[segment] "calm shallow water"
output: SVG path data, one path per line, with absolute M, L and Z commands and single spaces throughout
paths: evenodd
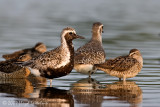
M 24 48 L 32 47 L 36 43 L 40 41 L 46 44 L 49 50 L 56 47 L 60 44 L 59 36 L 62 29 L 68 26 L 70 26 L 76 29 L 78 34 L 86 37 L 86 40 L 75 40 L 74 43 L 76 49 L 88 41 L 91 36 L 91 27 L 93 22 L 99 21 L 104 24 L 103 45 L 107 55 L 107 59 L 128 54 L 129 50 L 133 48 L 138 48 L 142 53 L 144 60 L 144 66 L 141 72 L 135 77 L 127 80 L 126 84 L 122 84 L 118 82 L 118 78 L 112 77 L 101 71 L 97 71 L 97 73 L 92 75 L 92 79 L 88 80 L 86 75 L 81 75 L 73 70 L 69 75 L 53 80 L 53 88 L 49 88 L 49 80 L 42 82 L 45 84 L 39 84 L 35 81 L 26 79 L 22 79 L 0 80 L 0 106 L 67 106 L 96 106 L 94 107 L 103 106 L 121 106 L 119 107 L 128 106 L 159 106 L 160 96 L 160 47 L 160 35 L 159 37 L 160 29 L 160 1 L 156 0 L 148 0 L 144 1 L 136 0 L 132 1 L 124 0 L 119 1 L 115 0 L 103 0 L 97 1 L 95 0 L 91 3 L 84 0 L 79 1 L 69 0 L 65 2 L 62 0 L 54 1 L 44 0 L 13 0 L 15 1 L 7 0 L 0 0 L 0 55 Z M 0 60 L 3 60 L 0 56 Z

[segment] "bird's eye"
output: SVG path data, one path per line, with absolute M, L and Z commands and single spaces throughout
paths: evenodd
M 134 52 L 130 55 L 135 55 L 137 53 Z
M 71 32 L 68 34 L 72 35 L 74 33 Z
M 103 30 L 103 25 L 102 28 Z

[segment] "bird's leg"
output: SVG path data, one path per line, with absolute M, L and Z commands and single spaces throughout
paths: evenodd
M 123 77 L 123 82 L 125 82 L 126 81 L 126 77 Z
M 87 78 L 91 78 L 91 73 L 93 72 L 89 71 L 89 77 Z
M 50 87 L 52 87 L 52 79 L 50 79 Z
M 123 85 L 126 85 L 126 77 L 123 77 Z
M 91 74 L 90 73 L 88 78 L 91 78 Z

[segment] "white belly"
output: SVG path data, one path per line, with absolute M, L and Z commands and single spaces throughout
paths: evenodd
M 94 73 L 96 71 L 93 66 L 94 65 L 88 64 L 77 64 L 73 66 L 75 67 L 74 68 L 77 72 L 85 74 L 90 74 Z M 91 72 L 92 72 L 93 73 L 91 73 Z
M 40 76 L 40 73 L 38 69 L 33 69 L 29 67 L 29 69 L 32 74 L 36 76 Z

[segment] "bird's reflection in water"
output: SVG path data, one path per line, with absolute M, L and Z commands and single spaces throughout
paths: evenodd
M 51 87 L 47 87 L 46 82 L 47 82 L 45 78 L 35 78 L 31 77 L 28 79 L 0 79 L 0 84 L 1 88 L 0 89 L 0 93 L 7 93 L 2 97 L 12 97 L 17 98 L 15 102 L 20 104 L 27 105 L 29 104 L 37 106 L 50 107 L 50 106 L 57 107 L 63 106 L 72 107 L 74 106 L 74 102 L 73 98 L 71 94 L 68 90 L 63 90 Z
M 96 80 L 91 78 L 86 78 L 88 79 L 83 79 L 76 82 L 78 83 L 74 83 L 71 89 L 71 91 L 74 96 L 74 97 L 78 104 L 86 104 L 93 107 L 97 107 L 102 106 L 102 102 L 106 102 L 105 103 L 112 101 L 119 101 L 123 103 L 128 103 L 132 106 L 136 106 L 136 105 L 141 103 L 142 101 L 142 91 L 140 87 L 134 82 L 130 81 L 123 82 L 123 81 L 116 82 L 112 84 L 106 84 L 100 85 Z
M 72 83 L 72 88 L 70 90 L 73 95 L 74 95 L 74 99 L 76 100 L 78 104 L 84 104 L 88 106 L 88 105 L 92 107 L 97 107 L 101 106 L 101 104 L 103 100 L 103 96 L 98 93 L 101 93 L 101 90 L 103 91 L 101 88 L 100 90 L 100 86 L 99 82 L 94 79 L 90 78 L 88 78 L 80 80 L 73 84 Z
M 74 101 L 72 95 L 67 91 L 69 90 L 63 90 L 51 87 L 42 87 L 44 88 L 39 88 L 35 89 L 31 96 L 26 103 L 31 102 L 35 105 L 37 106 L 50 107 L 74 107 Z
M 31 82 L 33 87 L 47 87 L 47 79 L 42 77 L 35 77 L 34 75 L 30 74 L 27 79 Z
M 41 79 L 36 77 L 34 78 L 30 78 L 30 80 L 28 79 L 19 79 L 21 78 L 17 79 L 13 78 L 0 79 L 0 93 L 6 93 L 7 97 L 8 95 L 12 97 L 23 98 L 30 98 L 30 94 L 33 93 L 34 89 L 34 85 L 38 87 L 39 85 L 39 87 L 46 86 L 45 83 L 46 85 L 46 80 L 45 78 L 41 78 Z
M 136 84 L 135 82 L 130 81 L 122 82 L 124 81 L 120 81 L 118 82 L 114 82 L 116 83 L 106 85 L 106 89 L 105 89 L 107 92 L 108 93 L 107 96 L 113 96 L 118 98 L 113 98 L 113 99 L 111 98 L 105 100 L 115 100 L 126 101 L 132 105 L 135 106 L 136 104 L 140 104 L 142 101 L 142 92 L 141 88 L 137 85 Z
M 6 93 L 6 96 L 15 97 L 22 98 L 20 97 L 28 98 L 31 96 L 28 94 L 32 93 L 34 88 L 33 87 L 31 83 L 31 82 L 26 79 L 0 79 L 0 88 L 1 86 L 0 91 L 0 93 Z
M 88 106 L 97 107 L 102 106 L 103 103 L 107 104 L 107 102 L 109 102 L 113 101 L 113 103 L 115 103 L 114 101 L 118 101 L 118 103 L 126 103 L 131 105 L 132 106 L 136 106 L 142 102 L 142 91 L 140 87 L 134 82 L 130 81 L 126 81 L 126 82 L 121 81 L 110 84 L 101 84 L 97 81 L 95 79 L 89 78 L 84 79 L 80 80 L 75 83 L 73 83 L 70 90 L 64 90 L 51 87 L 47 87 L 46 83 L 46 79 L 42 78 L 33 78 L 33 77 L 29 79 L 0 79 L 0 93 L 7 93 L 2 97 L 12 97 L 17 98 L 16 101 L 22 104 L 31 104 L 37 106 L 45 106 L 43 107 L 50 106 L 57 106 L 55 107 L 64 106 L 70 106 L 70 107 L 74 106 L 74 100 L 75 100 L 77 104 L 84 104 Z

